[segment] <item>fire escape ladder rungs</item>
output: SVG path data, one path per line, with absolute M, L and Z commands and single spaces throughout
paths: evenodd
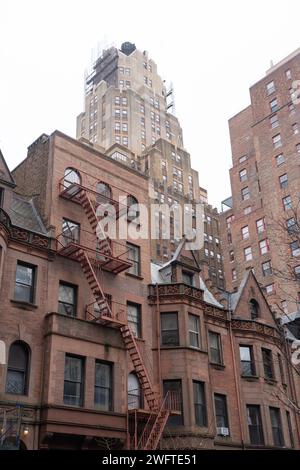
M 107 316 L 112 317 L 112 312 L 108 302 L 103 291 L 99 282 L 89 259 L 87 255 L 82 248 L 79 252 L 78 259 L 81 265 L 86 276 L 86 278 L 93 292 L 94 298 L 98 305 L 100 310 L 100 314 L 104 314 Z
M 169 416 L 169 411 L 164 408 L 164 403 L 163 403 L 157 415 L 154 423 L 150 432 L 147 440 L 144 447 L 144 450 L 154 450 L 156 449 L 161 437 Z

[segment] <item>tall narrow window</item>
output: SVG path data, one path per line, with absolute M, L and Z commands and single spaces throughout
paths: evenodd
M 272 351 L 268 349 L 262 348 L 262 356 L 263 360 L 264 374 L 265 378 L 270 380 L 274 380 L 274 369 L 273 364 Z
M 164 396 L 166 395 L 168 391 L 171 392 L 175 392 L 178 397 L 180 405 L 181 414 L 179 415 L 170 416 L 168 420 L 167 425 L 171 427 L 175 426 L 184 425 L 183 414 L 182 389 L 182 385 L 181 380 L 164 380 L 163 383 L 163 392 Z
M 229 435 L 229 423 L 228 419 L 227 402 L 226 396 L 221 394 L 215 394 L 214 396 L 215 410 L 216 422 L 217 430 L 217 434 L 220 435 L 224 436 L 225 435 Z
M 272 81 L 268 83 L 266 87 L 267 89 L 267 93 L 268 95 L 272 94 L 275 90 L 275 85 L 274 81 Z
M 278 352 L 277 356 L 279 368 L 280 375 L 281 381 L 281 382 L 284 386 L 286 383 L 284 368 L 282 358 L 282 357 Z
M 29 350 L 28 346 L 24 343 L 20 341 L 16 341 L 10 346 L 8 360 L 6 382 L 6 387 L 5 392 L 8 394 L 27 395 L 28 391 L 29 373 Z
M 249 302 L 250 308 L 250 315 L 252 320 L 256 320 L 259 317 L 260 313 L 260 308 L 258 303 L 255 299 L 251 299 Z
M 127 302 L 127 314 L 128 324 L 132 332 L 135 337 L 140 338 L 141 336 L 141 305 L 135 303 Z
M 179 339 L 178 320 L 178 316 L 177 312 L 170 312 L 166 313 L 161 313 L 161 341 L 162 345 L 171 346 L 179 346 Z
M 127 242 L 126 245 L 128 251 L 127 252 L 127 257 L 128 261 L 133 265 L 126 271 L 129 273 L 138 276 L 140 275 L 140 247 Z
M 195 423 L 199 426 L 206 426 L 207 424 L 206 402 L 205 397 L 205 387 L 203 382 L 193 381 L 194 402 L 195 414 Z
M 112 411 L 112 366 L 111 364 L 96 360 L 95 363 L 95 379 L 94 400 L 95 406 L 99 409 L 106 411 Z
M 139 216 L 139 205 L 138 201 L 134 196 L 130 195 L 128 195 L 127 198 L 127 217 L 129 221 L 131 221 L 136 220 Z
M 286 410 L 286 415 L 288 427 L 291 448 L 294 448 L 295 446 L 293 431 L 292 426 L 290 411 Z
M 77 293 L 77 287 L 73 285 L 63 282 L 59 282 L 59 290 L 58 309 L 59 313 L 73 317 L 77 316 L 76 315 Z
M 246 187 L 241 190 L 242 200 L 245 200 L 243 201 L 250 199 L 250 192 L 249 187 Z
M 30 303 L 34 303 L 34 295 L 36 267 L 27 263 L 22 262 L 18 260 L 16 268 L 16 276 L 15 287 L 14 300 L 22 301 Z
M 0 208 L 3 207 L 4 197 L 4 188 L 1 188 L 0 186 Z
M 272 430 L 273 438 L 273 442 L 275 446 L 279 447 L 283 447 L 284 445 L 284 439 L 283 435 L 281 418 L 280 413 L 280 408 L 270 407 L 270 415 Z
M 260 407 L 259 405 L 247 405 L 247 419 L 249 432 L 250 442 L 253 445 L 264 445 L 264 438 L 262 424 L 261 416 Z
M 252 346 L 245 346 L 241 345 L 239 349 L 240 349 L 240 353 L 241 369 L 242 376 L 249 377 L 254 376 L 255 374 L 255 366 L 253 354 L 253 350 Z
M 96 197 L 97 204 L 106 203 L 110 201 L 112 196 L 112 192 L 110 186 L 106 183 L 102 182 L 98 182 L 96 186 L 96 190 L 97 194 Z
M 139 381 L 135 373 L 130 373 L 128 377 L 128 409 L 138 409 L 142 408 L 142 400 L 141 389 Z
M 189 319 L 189 338 L 190 346 L 197 348 L 201 347 L 200 346 L 200 326 L 199 317 L 195 315 L 191 314 L 190 313 L 188 317 Z
M 79 406 L 83 406 L 83 378 L 84 358 L 67 354 L 66 353 L 65 361 L 64 384 L 64 403 L 68 405 Z
M 64 218 L 63 220 L 62 227 L 62 241 L 64 245 L 66 245 L 72 242 L 77 243 L 79 243 L 80 237 L 80 225 L 77 223 L 73 222 L 70 220 Z
M 210 357 L 210 361 L 215 364 L 219 364 L 222 365 L 223 363 L 221 345 L 221 338 L 219 333 L 214 332 L 210 331 L 209 334 L 209 339 Z

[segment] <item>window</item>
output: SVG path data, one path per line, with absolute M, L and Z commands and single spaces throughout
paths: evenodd
M 299 265 L 295 267 L 294 270 L 295 276 L 297 280 L 300 280 L 300 265 Z
M 115 131 L 119 132 L 121 128 L 120 124 L 121 123 L 116 121 L 115 124 Z
M 97 360 L 95 362 L 95 374 L 94 397 L 94 403 L 97 408 L 106 411 L 111 411 L 113 407 L 112 406 L 112 365 L 108 363 Z
M 226 428 L 229 435 L 229 425 L 227 407 L 227 400 L 225 395 L 218 394 L 214 394 L 215 413 L 216 417 L 217 435 L 223 435 L 227 432 L 223 429 Z
M 98 204 L 105 203 L 109 202 L 109 201 L 112 197 L 112 192 L 110 186 L 106 183 L 102 182 L 98 182 L 96 186 L 96 190 L 97 194 L 96 196 L 96 200 Z
M 219 364 L 222 365 L 223 363 L 221 345 L 221 339 L 220 334 L 215 332 L 209 331 L 209 341 L 210 357 L 210 361 L 215 364 Z
M 284 445 L 284 440 L 281 421 L 280 410 L 279 408 L 271 407 L 269 408 L 270 412 L 270 417 L 272 429 L 273 441 L 274 445 L 278 447 L 283 447 Z
M 270 250 L 269 241 L 268 239 L 264 239 L 259 242 L 259 246 L 261 255 L 268 253 Z
M 115 111 L 115 117 L 120 118 L 120 109 L 116 108 Z
M 125 75 L 130 75 L 130 68 L 125 68 Z
M 278 109 L 278 102 L 276 98 L 270 102 L 270 106 L 271 112 L 276 112 Z
M 250 315 L 252 320 L 255 320 L 259 317 L 260 311 L 259 303 L 254 299 L 252 299 L 249 301 L 250 309 Z
M 121 97 L 117 96 L 115 98 L 115 105 L 120 105 L 120 98 Z
M 256 222 L 257 233 L 263 233 L 261 232 L 265 231 L 265 219 L 263 218 L 259 219 Z
M 291 416 L 289 411 L 287 409 L 286 411 L 286 415 L 288 427 L 291 448 L 293 448 L 295 447 L 294 438 L 292 427 Z
M 266 294 L 270 295 L 271 294 L 275 292 L 275 288 L 273 283 L 265 286 Z
M 263 263 L 262 264 L 262 270 L 263 276 L 267 276 L 272 274 L 272 268 L 271 261 L 267 261 Z
M 178 316 L 177 312 L 169 312 L 167 313 L 161 313 L 161 344 L 168 346 L 179 346 L 179 339 L 178 320 Z
M 298 257 L 300 254 L 300 244 L 299 240 L 297 240 L 293 241 L 290 245 L 293 258 L 294 257 Z
M 127 302 L 127 316 L 128 324 L 134 336 L 138 338 L 141 338 L 141 305 L 135 303 Z
M 249 261 L 252 260 L 252 249 L 251 247 L 248 247 L 244 248 L 244 255 L 245 261 Z
M 234 215 L 232 215 L 226 218 L 226 222 L 227 228 L 230 228 L 231 225 L 234 220 Z
M 134 196 L 130 195 L 128 195 L 127 198 L 127 217 L 129 221 L 132 221 L 138 218 L 140 214 L 139 209 L 139 205 L 138 201 Z
M 242 163 L 247 160 L 248 156 L 246 155 L 244 155 L 239 158 L 239 163 Z
M 285 161 L 284 155 L 282 154 L 280 154 L 275 157 L 276 158 L 276 162 L 277 166 L 278 166 L 282 165 Z
M 281 381 L 281 382 L 284 386 L 286 383 L 285 375 L 284 370 L 282 358 L 280 354 L 278 352 L 277 356 L 279 369 Z
M 183 417 L 183 413 L 182 392 L 182 385 L 181 380 L 164 380 L 163 383 L 163 390 L 164 396 L 169 392 L 175 392 L 176 395 L 179 395 L 179 399 L 181 414 L 179 415 L 170 416 L 167 422 L 167 425 L 171 427 L 174 426 L 184 425 Z
M 296 146 L 296 152 L 299 153 L 300 153 L 300 144 L 299 142 Z
M 239 174 L 240 181 L 243 182 L 247 180 L 247 171 L 248 170 L 244 169 L 240 171 Z
M 295 111 L 295 105 L 292 103 L 291 102 L 288 106 L 288 107 L 290 114 L 293 114 Z
M 129 273 L 138 276 L 140 275 L 140 247 L 127 242 L 126 245 L 128 251 L 127 254 L 127 258 L 130 263 L 132 263 L 132 266 L 126 271 Z
M 232 269 L 232 281 L 236 281 L 237 280 L 237 276 L 236 269 Z
M 59 291 L 58 312 L 61 314 L 67 315 L 72 317 L 76 317 L 77 291 L 77 287 L 73 285 L 63 282 L 59 282 Z
M 270 380 L 274 380 L 274 371 L 273 364 L 272 351 L 268 349 L 262 348 L 262 357 L 263 361 L 264 373 L 265 378 Z
M 196 425 L 201 426 L 206 426 L 207 424 L 206 402 L 205 397 L 205 386 L 203 382 L 193 381 L 194 404 L 195 412 L 195 421 Z
M 276 148 L 278 148 L 282 146 L 281 136 L 282 135 L 279 134 L 275 135 L 272 139 L 273 143 L 273 147 Z
M 200 324 L 199 317 L 195 315 L 191 314 L 188 315 L 189 323 L 189 340 L 190 346 L 197 348 L 201 347 L 200 346 Z
M 243 239 L 248 239 L 249 237 L 249 228 L 248 226 L 244 226 L 244 228 L 243 226 L 241 230 L 242 238 Z
M 267 90 L 267 94 L 269 95 L 272 94 L 275 90 L 275 85 L 274 81 L 269 82 L 266 86 Z
M 291 196 L 287 196 L 282 199 L 284 210 L 286 211 L 290 209 L 292 209 L 292 201 Z
M 251 206 L 246 206 L 248 207 L 244 208 L 244 215 L 249 215 L 247 214 L 251 213 L 252 209 Z
M 250 199 L 250 192 L 248 187 L 246 187 L 241 190 L 242 200 L 245 200 L 243 201 Z
M 66 168 L 65 172 L 64 173 L 64 188 L 68 188 L 71 186 L 77 185 L 81 183 L 81 180 L 80 175 L 78 171 L 72 168 Z
M 231 263 L 232 262 L 235 260 L 234 252 L 232 249 L 229 253 L 229 257 Z
M 83 381 L 84 359 L 81 357 L 79 357 L 68 354 L 66 354 L 65 361 L 64 384 L 64 403 L 68 405 L 79 406 L 83 406 L 83 387 L 84 379 Z
M 130 373 L 128 376 L 128 409 L 141 409 L 142 407 L 142 397 L 140 384 L 138 379 L 135 373 Z
M 79 243 L 80 235 L 80 224 L 76 223 L 64 218 L 63 220 L 62 227 L 62 240 L 64 244 L 65 245 L 66 245 L 72 242 L 77 243 Z
M 278 127 L 279 123 L 277 114 L 273 115 L 270 119 L 270 122 L 271 128 L 274 128 Z
M 293 125 L 292 123 L 292 128 L 293 134 L 298 134 L 299 132 L 299 128 L 298 123 L 294 123 Z
M 29 347 L 24 343 L 20 341 L 15 341 L 17 342 L 12 343 L 9 350 L 7 369 L 6 384 L 5 393 L 10 394 L 23 395 L 27 395 L 28 391 L 29 373 L 29 353 L 30 355 Z
M 128 132 L 128 124 L 125 122 L 123 122 L 122 125 L 122 132 Z M 128 141 L 127 142 L 128 144 Z
M 194 284 L 194 274 L 184 271 L 182 273 L 182 282 L 191 286 L 195 285 Z
M 286 224 L 287 230 L 290 235 L 295 234 L 293 233 L 297 234 L 299 231 L 298 223 L 297 223 L 295 218 L 294 217 L 290 217 L 292 218 L 287 219 Z
M 1 188 L 0 186 L 0 207 L 3 207 L 4 195 L 4 188 Z
M 290 80 L 292 78 L 291 74 L 291 70 L 289 69 L 285 71 L 285 75 L 287 80 Z
M 124 146 L 128 146 L 128 137 L 123 136 L 122 139 L 122 143 Z
M 240 351 L 241 372 L 242 376 L 250 377 L 255 375 L 255 367 L 253 355 L 253 350 L 252 346 L 246 346 L 240 345 L 239 349 Z
M 284 174 L 279 177 L 279 179 L 280 187 L 282 188 L 286 188 L 288 185 L 288 178 L 287 174 Z
M 21 261 L 17 261 L 16 272 L 16 276 L 14 298 L 15 300 L 24 302 L 33 303 L 34 301 L 35 282 L 36 274 L 36 267 Z
M 253 445 L 264 445 L 264 438 L 262 424 L 261 416 L 260 407 L 259 405 L 247 405 L 247 418 L 249 433 L 250 443 Z

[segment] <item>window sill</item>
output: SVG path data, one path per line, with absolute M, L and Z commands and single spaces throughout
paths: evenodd
M 218 370 L 223 370 L 225 369 L 225 365 L 223 364 L 221 364 L 210 362 L 210 365 L 214 368 Z
M 264 378 L 265 383 L 267 383 L 271 385 L 275 385 L 277 384 L 277 380 L 274 379 Z
M 242 378 L 246 380 L 252 382 L 250 381 L 255 381 L 259 379 L 259 376 L 255 375 L 243 375 L 242 373 L 241 378 Z
M 13 299 L 11 299 L 10 302 L 15 305 L 15 306 L 20 308 L 24 310 L 34 310 L 38 308 L 39 307 L 35 304 L 29 302 L 21 301 Z
M 130 277 L 132 277 L 136 279 L 143 280 L 144 278 L 143 276 L 134 274 L 133 273 L 125 272 L 125 276 L 126 275 Z

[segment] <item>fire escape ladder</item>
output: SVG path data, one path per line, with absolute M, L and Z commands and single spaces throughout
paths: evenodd
M 80 249 L 78 252 L 78 260 L 80 263 L 87 280 L 92 291 L 95 299 L 99 307 L 100 311 L 100 316 L 108 317 L 112 318 L 112 311 L 99 282 L 96 275 L 89 258 L 84 250 Z
M 82 189 L 79 196 L 79 200 L 86 214 L 91 226 L 94 233 L 96 233 L 98 239 L 97 249 L 102 253 L 111 256 L 113 255 L 111 245 L 108 238 L 106 236 L 101 223 L 98 221 L 96 213 L 92 202 L 85 189 Z
M 159 406 L 156 393 L 153 388 L 143 360 L 136 342 L 136 340 L 131 330 L 128 325 L 123 325 L 120 329 L 125 345 L 125 346 L 128 351 L 135 369 L 135 370 L 149 407 L 151 411 L 158 410 Z
M 169 397 L 169 391 L 163 401 L 158 412 L 151 414 L 145 426 L 142 434 L 140 439 L 138 443 L 138 449 L 147 450 L 154 450 L 157 448 L 169 416 L 170 415 L 170 411 L 166 405 Z

